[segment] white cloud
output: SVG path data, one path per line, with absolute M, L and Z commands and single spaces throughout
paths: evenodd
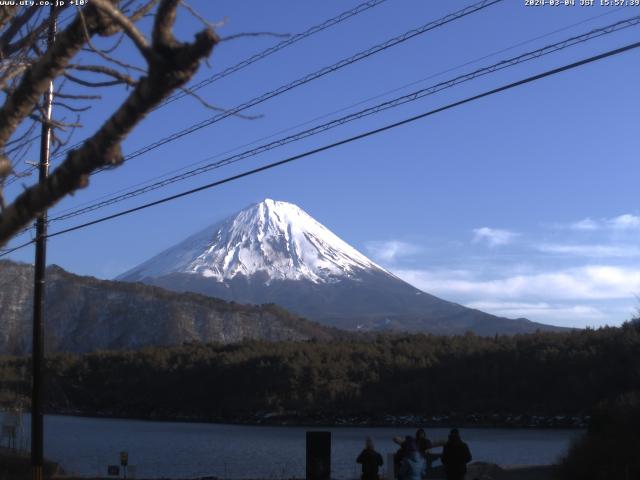
M 580 221 L 572 223 L 570 226 L 571 229 L 578 230 L 589 231 L 598 230 L 600 227 L 599 223 L 589 218 L 587 218 Z
M 626 245 L 613 245 L 591 244 L 542 244 L 536 247 L 540 251 L 546 253 L 597 258 L 613 257 L 622 258 L 635 257 L 640 256 L 640 248 Z
M 467 301 L 490 300 L 511 300 L 518 301 L 536 299 L 569 301 L 570 300 L 592 300 L 635 299 L 635 295 L 640 292 L 640 269 L 636 269 L 603 265 L 594 265 L 568 269 L 538 273 L 515 275 L 494 279 L 480 279 L 468 272 L 463 274 L 459 271 L 451 272 L 444 270 L 437 271 L 417 270 L 394 270 L 394 274 L 425 291 L 445 298 L 459 301 L 464 297 Z
M 498 229 L 494 229 L 487 227 L 473 229 L 474 237 L 474 242 L 486 242 L 490 247 L 494 247 L 506 245 L 512 242 L 519 234 L 506 230 Z
M 565 326 L 580 327 L 618 324 L 632 317 L 638 302 L 636 295 L 640 290 L 640 269 L 623 268 L 605 265 L 594 265 L 576 268 L 527 274 L 507 274 L 501 278 L 480 278 L 471 271 L 459 270 L 438 270 L 434 271 L 420 270 L 393 270 L 394 274 L 421 289 L 437 296 L 501 316 L 512 318 L 524 317 L 534 321 Z
M 628 214 L 624 214 L 617 217 L 607 220 L 610 227 L 614 229 L 619 229 L 623 230 L 640 228 L 640 217 L 634 215 Z
M 468 303 L 466 306 L 477 309 L 500 316 L 511 318 L 522 318 L 535 319 L 536 321 L 560 323 L 566 326 L 585 326 L 599 324 L 611 320 L 611 316 L 600 309 L 590 305 L 578 304 L 567 304 L 561 303 L 551 304 L 544 302 L 538 302 L 534 303 L 522 302 L 478 301 Z
M 366 243 L 365 247 L 369 253 L 375 260 L 383 262 L 391 263 L 395 261 L 400 257 L 411 255 L 420 251 L 419 247 L 411 243 L 395 240 L 391 240 L 389 241 L 373 241 Z
M 616 217 L 609 218 L 605 218 L 598 220 L 594 220 L 590 218 L 586 218 L 577 222 L 571 223 L 568 227 L 574 230 L 585 231 L 608 230 L 623 230 L 640 229 L 640 217 L 632 214 L 623 214 Z

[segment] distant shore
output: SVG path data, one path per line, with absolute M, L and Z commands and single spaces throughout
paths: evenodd
M 447 415 L 430 416 L 413 414 L 395 415 L 331 415 L 322 413 L 308 414 L 289 412 L 258 413 L 252 416 L 238 417 L 217 417 L 159 414 L 153 412 L 147 415 L 136 415 L 113 411 L 91 412 L 67 409 L 58 409 L 46 413 L 53 415 L 166 422 L 205 423 L 256 426 L 308 427 L 349 427 L 353 428 L 364 427 L 379 427 L 476 428 L 558 429 L 587 429 L 590 420 L 589 416 L 565 415 L 546 416 L 540 415 L 491 414 Z

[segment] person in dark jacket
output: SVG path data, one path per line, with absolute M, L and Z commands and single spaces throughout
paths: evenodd
M 394 470 L 396 473 L 399 469 L 402 461 L 407 453 L 407 448 L 408 442 L 415 439 L 409 435 L 403 437 L 394 437 L 393 441 L 400 446 L 394 455 Z
M 462 441 L 458 429 L 452 429 L 449 434 L 449 438 L 443 449 L 441 460 L 444 466 L 447 480 L 464 480 L 467 469 L 467 464 L 473 459 L 467 444 Z
M 365 449 L 360 454 L 357 458 L 356 462 L 362 465 L 362 480 L 379 480 L 379 467 L 383 465 L 383 458 L 375 449 L 373 441 L 371 437 L 367 437 Z
M 419 452 L 425 456 L 428 451 L 432 448 L 432 444 L 431 440 L 427 438 L 425 430 L 421 428 L 416 431 L 415 437 L 417 446 Z

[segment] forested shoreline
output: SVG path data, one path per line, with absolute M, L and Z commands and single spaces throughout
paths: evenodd
M 56 354 L 47 359 L 47 408 L 49 412 L 122 417 L 263 423 L 337 423 L 384 424 L 399 418 L 430 423 L 503 424 L 508 417 L 515 426 L 565 426 L 588 417 L 597 404 L 640 389 L 640 325 L 635 321 L 616 328 L 484 338 L 473 335 L 446 337 L 426 335 L 380 335 L 342 341 L 268 342 L 251 341 L 233 345 L 199 344 L 116 352 L 98 352 L 84 355 Z M 23 400 L 27 408 L 29 363 L 26 357 L 1 357 L 0 362 L 0 406 L 7 408 Z M 553 419 L 564 419 L 556 425 L 543 425 Z

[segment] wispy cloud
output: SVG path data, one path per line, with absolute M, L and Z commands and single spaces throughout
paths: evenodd
M 636 229 L 640 228 L 640 217 L 633 215 L 629 214 L 625 214 L 608 220 L 608 223 L 612 228 L 625 230 L 632 229 Z
M 519 234 L 508 230 L 499 229 L 495 229 L 487 227 L 473 229 L 474 237 L 474 242 L 486 242 L 490 247 L 494 247 L 506 245 L 512 242 Z
M 421 248 L 414 244 L 397 240 L 390 240 L 386 241 L 372 241 L 365 244 L 366 249 L 373 258 L 378 261 L 388 263 L 392 263 L 401 257 L 408 256 L 420 252 Z
M 608 314 L 596 307 L 590 305 L 578 304 L 573 304 L 538 302 L 533 303 L 521 302 L 477 301 L 468 303 L 466 306 L 477 309 L 497 315 L 512 318 L 524 318 L 535 319 L 541 321 L 557 321 L 561 318 L 563 324 L 569 326 L 576 326 L 579 324 L 583 326 L 592 325 L 595 323 L 600 323 L 608 319 Z
M 627 258 L 640 256 L 640 248 L 628 245 L 615 245 L 593 244 L 541 244 L 536 247 L 540 252 L 563 255 L 583 257 L 596 258 Z
M 603 265 L 594 265 L 561 270 L 508 276 L 502 278 L 482 279 L 469 272 L 440 270 L 393 270 L 396 275 L 419 288 L 442 297 L 452 299 L 466 298 L 470 301 L 490 300 L 505 301 L 560 300 L 564 301 L 577 300 L 594 300 L 635 299 L 635 295 L 640 291 L 640 269 Z
M 601 227 L 598 222 L 589 218 L 585 218 L 585 219 L 575 222 L 570 225 L 570 228 L 574 230 L 585 231 L 592 231 L 597 230 Z
M 596 220 L 588 218 L 575 222 L 569 225 L 570 229 L 581 231 L 612 230 L 631 230 L 640 229 L 640 217 L 632 214 L 623 214 L 615 217 L 598 219 Z
M 619 323 L 633 316 L 640 293 L 640 247 L 635 238 L 640 231 L 640 216 L 630 213 L 609 217 L 589 217 L 573 223 L 556 224 L 551 228 L 539 232 L 492 228 L 485 226 L 473 230 L 473 243 L 491 248 L 474 249 L 465 244 L 431 259 L 431 269 L 418 266 L 400 269 L 397 262 L 389 269 L 399 277 L 425 291 L 446 299 L 498 315 L 512 318 L 525 317 L 535 321 L 571 326 L 603 325 Z M 390 259 L 397 258 L 401 249 L 389 242 L 377 254 Z

